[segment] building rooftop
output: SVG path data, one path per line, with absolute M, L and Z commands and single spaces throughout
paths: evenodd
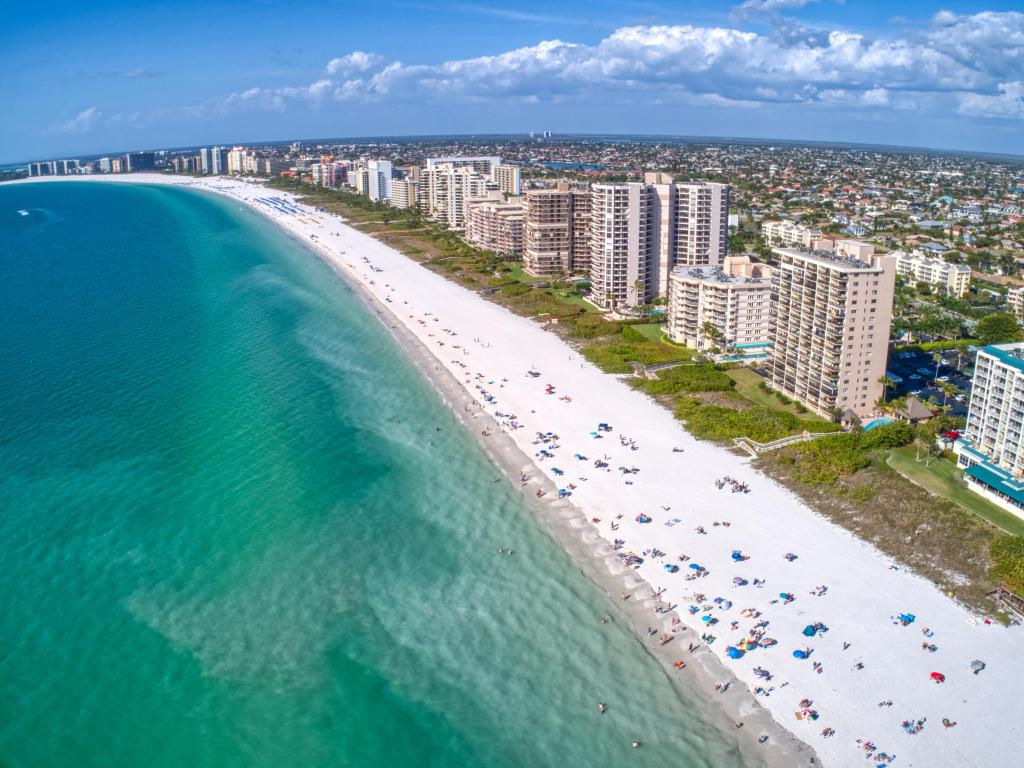
M 1003 363 L 1008 365 L 1024 373 L 1024 342 L 1018 342 L 1009 344 L 991 345 L 983 347 L 981 352 L 991 356 Z
M 859 270 L 875 270 L 879 268 L 853 257 L 838 255 L 835 251 L 814 249 L 805 247 L 797 248 L 773 248 L 776 253 L 794 256 L 807 260 L 822 263 L 828 266 L 836 266 Z
M 700 280 L 725 284 L 755 284 L 768 286 L 772 283 L 770 277 L 750 277 L 742 275 L 732 275 L 728 273 L 720 266 L 687 266 L 681 265 L 673 268 L 672 275 L 676 277 Z

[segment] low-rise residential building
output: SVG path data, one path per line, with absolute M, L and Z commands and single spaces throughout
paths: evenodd
M 771 355 L 766 365 L 769 384 L 820 415 L 828 417 L 849 411 L 861 418 L 871 413 L 883 391 L 882 379 L 886 367 L 895 277 L 895 257 L 874 255 L 871 245 L 857 241 L 817 241 L 814 248 L 772 249 L 778 260 L 772 274 Z
M 1024 517 L 1024 342 L 983 347 L 977 354 L 968 414 L 963 437 L 955 441 L 953 447 L 969 488 L 1018 516 Z
M 521 197 L 511 198 L 506 201 L 503 193 L 495 191 L 489 194 L 487 198 L 470 201 L 467 206 L 465 236 L 467 242 L 479 248 L 485 249 L 510 258 L 520 257 L 523 252 L 523 238 L 524 214 Z
M 676 266 L 669 276 L 668 335 L 671 340 L 693 349 L 720 349 L 732 359 L 764 359 L 770 344 L 771 316 L 771 269 L 765 265 L 753 263 L 745 256 L 727 256 L 721 266 Z
M 762 233 L 768 244 L 792 247 L 809 247 L 816 241 L 822 238 L 821 230 L 811 228 L 785 221 L 767 221 L 762 223 Z
M 910 282 L 923 283 L 943 289 L 948 295 L 959 298 L 965 295 L 969 288 L 971 277 L 971 268 L 966 265 L 950 263 L 942 259 L 931 257 L 920 251 L 909 253 L 897 251 L 890 254 L 897 258 L 897 275 Z
M 1009 307 L 1014 316 L 1017 318 L 1018 322 L 1024 322 L 1024 287 L 1017 287 L 1008 289 L 1006 297 Z

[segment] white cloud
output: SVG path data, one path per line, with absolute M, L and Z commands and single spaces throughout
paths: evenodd
M 746 0 L 740 5 L 735 7 L 733 10 L 740 15 L 747 14 L 768 14 L 775 13 L 781 10 L 796 9 L 801 8 L 818 0 Z
M 93 126 L 102 116 L 102 112 L 95 107 L 89 107 L 79 113 L 73 118 L 65 122 L 59 129 L 64 132 L 88 132 Z
M 380 65 L 383 60 L 378 54 L 359 51 L 354 51 L 344 56 L 331 59 L 324 70 L 330 75 L 346 75 L 366 71 Z
M 491 55 L 429 63 L 404 64 L 371 52 L 355 51 L 327 62 L 326 76 L 309 85 L 269 89 L 257 87 L 208 102 L 202 109 L 284 109 L 291 103 L 319 104 L 322 99 L 375 102 L 392 101 L 449 103 L 501 100 L 511 103 L 552 101 L 585 103 L 692 104 L 726 107 L 748 107 L 771 103 L 841 105 L 858 110 L 917 109 L 980 116 L 1017 116 L 1020 110 L 1019 84 L 1024 81 L 1024 14 L 987 12 L 966 16 L 941 11 L 923 28 L 884 38 L 847 30 L 807 30 L 791 24 L 776 25 L 774 32 L 762 33 L 731 27 L 706 27 L 687 25 L 638 25 L 619 28 L 593 45 L 555 39 Z M 763 9 L 791 7 L 802 0 L 748 0 Z
M 1024 118 L 1024 80 L 997 84 L 997 94 L 965 94 L 961 96 L 958 111 L 962 114 L 978 117 L 1013 118 Z

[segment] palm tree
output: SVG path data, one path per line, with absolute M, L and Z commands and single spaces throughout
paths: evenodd
M 894 385 L 894 381 L 886 374 L 883 374 L 878 380 L 878 382 L 883 384 L 883 392 L 880 401 L 884 407 L 886 396 L 887 388 Z
M 705 321 L 701 329 L 702 334 L 706 340 L 712 343 L 713 346 L 716 346 L 722 335 L 720 330 L 710 321 Z

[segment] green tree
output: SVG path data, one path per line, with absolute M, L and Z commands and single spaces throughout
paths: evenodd
M 1018 321 L 1011 313 L 995 313 L 983 317 L 976 325 L 975 334 L 983 344 L 991 344 L 1021 340 L 1022 336 Z

